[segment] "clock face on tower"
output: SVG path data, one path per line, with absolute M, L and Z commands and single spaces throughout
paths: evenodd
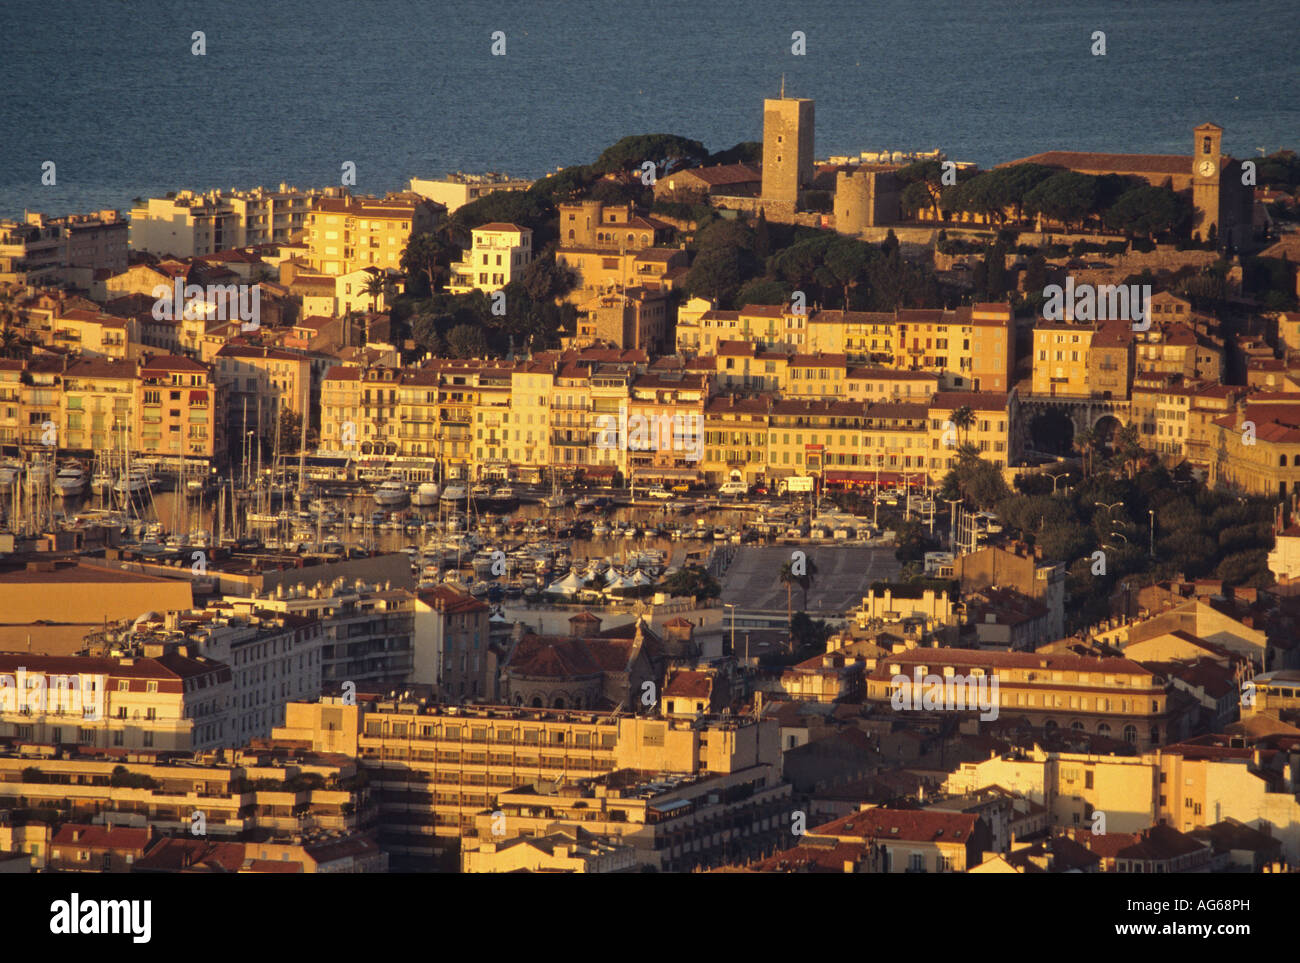
M 1199 174 L 1203 177 L 1211 177 L 1215 172 L 1216 166 L 1211 160 L 1204 160 L 1199 164 L 1197 169 Z

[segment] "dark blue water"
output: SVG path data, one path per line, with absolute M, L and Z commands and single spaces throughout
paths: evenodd
M 654 2 L 430 2 L 426 0 L 222 0 L 4 0 L 0 5 L 0 215 L 38 209 L 53 213 L 130 205 L 132 198 L 185 188 L 335 184 L 343 161 L 356 162 L 359 192 L 404 188 L 408 177 L 492 169 L 536 177 L 559 165 L 587 162 L 626 133 L 674 132 L 698 139 L 714 150 L 761 137 L 761 99 L 776 94 L 784 72 L 788 93 L 816 99 L 817 156 L 866 150 L 943 148 L 953 158 L 989 164 L 1052 148 L 1133 152 L 1190 152 L 1192 126 L 1209 119 L 1225 127 L 1225 150 L 1242 158 L 1300 143 L 1300 60 L 1295 0 L 1083 0 L 1067 4 L 1011 0 L 834 0 L 806 3 L 658 0 Z M 41 163 L 57 163 L 57 185 L 40 186 Z M 207 56 L 191 55 L 191 33 L 206 31 Z M 506 32 L 507 56 L 491 56 L 491 33 Z M 790 54 L 793 30 L 807 33 L 807 55 Z M 1091 56 L 1091 34 L 1106 32 L 1107 56 Z

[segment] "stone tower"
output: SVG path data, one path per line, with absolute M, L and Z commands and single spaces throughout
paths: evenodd
M 873 179 L 868 171 L 838 171 L 834 201 L 835 228 L 838 233 L 856 235 L 873 225 Z
M 1206 123 L 1196 127 L 1194 131 L 1194 149 L 1192 159 L 1192 196 L 1194 208 L 1199 217 L 1193 231 L 1200 234 L 1202 239 L 1208 238 L 1212 225 L 1217 235 L 1222 233 L 1224 225 L 1220 223 L 1222 211 L 1221 199 L 1222 167 L 1224 159 L 1221 151 L 1223 128 L 1213 123 Z
M 783 97 L 764 100 L 762 198 L 766 205 L 780 210 L 788 207 L 791 212 L 797 207 L 800 191 L 812 184 L 814 151 L 814 101 L 802 98 Z

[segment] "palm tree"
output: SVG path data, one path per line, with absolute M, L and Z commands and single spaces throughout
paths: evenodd
M 0 331 L 0 357 L 9 358 L 16 358 L 23 356 L 23 341 L 18 332 L 6 324 Z
M 787 561 L 782 567 L 780 573 L 779 580 L 787 589 L 787 628 L 792 618 L 792 614 L 791 591 L 794 584 L 798 581 L 800 577 L 793 574 L 792 562 Z
M 386 294 L 387 284 L 385 277 L 377 275 L 372 275 L 365 283 L 363 287 L 364 293 L 372 299 L 372 314 L 377 312 L 377 300 L 379 296 Z
M 808 593 L 818 571 L 814 560 L 810 557 L 805 557 L 805 569 L 804 573 L 796 578 L 803 591 L 803 609 L 806 613 L 808 605 Z
M 1090 457 L 1097 439 L 1097 433 L 1092 428 L 1083 428 L 1075 433 L 1072 446 L 1081 454 L 1084 480 L 1088 477 Z
M 954 411 L 951 419 L 955 428 L 961 433 L 961 437 L 963 445 L 968 435 L 968 432 L 975 422 L 975 416 L 973 411 L 968 405 L 963 405 Z
M 1126 478 L 1133 478 L 1145 452 L 1141 446 L 1139 433 L 1137 427 L 1132 424 L 1119 429 L 1115 436 L 1115 448 L 1122 461 Z

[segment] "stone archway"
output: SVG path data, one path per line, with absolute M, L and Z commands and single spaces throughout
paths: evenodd
M 1074 420 L 1061 408 L 1050 406 L 1041 406 L 1026 420 L 1030 444 L 1035 451 L 1060 455 L 1070 455 L 1073 451 L 1073 441 L 1076 431 Z
M 1113 451 L 1115 439 L 1124 422 L 1114 413 L 1107 412 L 1101 414 L 1092 424 L 1091 429 L 1096 445 L 1108 451 Z

